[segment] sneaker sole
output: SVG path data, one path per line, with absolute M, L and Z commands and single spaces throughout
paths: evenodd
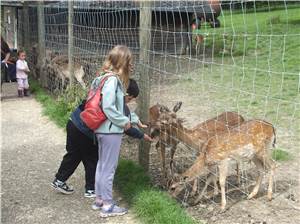
M 89 198 L 95 198 L 97 196 L 95 195 L 85 195 L 84 193 L 84 197 Z
M 102 206 L 101 207 L 97 207 L 92 205 L 92 210 L 96 211 L 101 210 Z
M 69 192 L 68 192 L 62 189 L 57 187 L 57 186 L 52 183 L 51 184 L 51 185 L 53 188 L 61 193 L 68 195 L 75 193 L 73 192 L 75 191 Z
M 100 212 L 100 217 L 103 218 L 111 217 L 116 216 L 120 216 L 124 215 L 128 213 L 128 211 L 124 211 L 126 212 L 118 213 L 104 213 Z

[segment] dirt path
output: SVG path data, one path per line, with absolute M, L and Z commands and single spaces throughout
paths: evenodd
M 65 131 L 57 126 L 46 117 L 42 115 L 42 106 L 33 98 L 28 98 L 18 99 L 16 96 L 16 88 L 15 83 L 3 84 L 3 99 L 1 102 L 1 121 L 2 129 L 1 138 L 2 162 L 1 179 L 1 222 L 6 224 L 23 223 L 38 224 L 42 223 L 46 224 L 65 223 L 126 223 L 130 224 L 139 222 L 131 211 L 126 216 L 106 219 L 100 219 L 97 212 L 91 210 L 92 199 L 87 199 L 83 197 L 84 185 L 84 175 L 82 164 L 68 182 L 75 187 L 75 193 L 72 195 L 63 195 L 56 192 L 49 186 L 65 152 Z

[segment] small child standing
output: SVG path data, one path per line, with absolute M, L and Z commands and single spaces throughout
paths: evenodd
M 25 62 L 26 56 L 26 52 L 23 50 L 19 50 L 18 53 L 18 59 L 16 63 L 16 75 L 18 86 L 18 96 L 21 97 L 25 96 L 29 96 L 29 89 L 28 78 L 28 74 L 30 71 L 28 67 L 26 60 Z

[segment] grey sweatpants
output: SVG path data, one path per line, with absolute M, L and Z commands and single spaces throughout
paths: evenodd
M 96 196 L 107 202 L 111 202 L 113 199 L 112 194 L 113 182 L 116 169 L 117 168 L 120 149 L 122 138 L 122 134 L 96 134 L 98 142 L 98 153 L 99 157 L 96 170 L 95 181 L 95 188 Z

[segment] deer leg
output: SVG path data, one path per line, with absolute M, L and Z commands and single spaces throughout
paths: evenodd
M 270 158 L 268 158 L 264 160 L 265 164 L 270 170 L 269 180 L 268 187 L 268 195 L 267 193 L 268 200 L 272 200 L 272 195 L 273 183 L 273 179 L 274 173 L 276 166 L 275 162 Z
M 215 175 L 213 179 L 214 189 L 214 193 L 215 197 L 217 194 L 218 196 L 219 190 L 217 183 L 217 178 Z
M 191 196 L 195 196 L 196 193 L 198 188 L 198 180 L 196 179 L 195 178 L 192 189 Z
M 226 206 L 226 197 L 225 186 L 226 180 L 228 169 L 228 162 L 227 160 L 223 160 L 219 165 L 218 167 L 219 169 L 219 180 L 221 191 L 222 200 L 221 201 L 221 210 L 224 211 Z
M 200 194 L 195 201 L 195 204 L 197 204 L 202 198 L 207 189 L 207 188 L 212 181 L 216 182 L 215 181 L 216 179 L 214 175 L 209 175 L 209 176 L 206 180 L 205 185 Z
M 240 186 L 241 185 L 240 172 L 239 162 L 237 160 L 236 168 L 237 178 L 238 186 Z
M 173 184 L 172 188 L 175 189 L 173 193 L 172 194 L 173 197 L 177 197 L 185 187 L 186 186 L 182 183 L 179 183 L 174 185 Z
M 257 157 L 254 157 L 252 161 L 254 162 L 258 170 L 259 174 L 258 178 L 257 176 L 256 184 L 253 189 L 249 196 L 248 195 L 247 199 L 251 199 L 257 195 L 258 191 L 262 181 L 263 175 L 263 171 L 264 171 L 262 163 Z
M 170 165 L 170 169 L 171 175 L 173 178 L 174 174 L 173 165 L 174 162 L 173 161 L 175 152 L 176 152 L 177 147 L 177 143 L 175 144 L 171 147 L 170 155 L 171 153 L 170 158 L 171 156 Z
M 156 145 L 156 149 L 157 149 L 159 156 L 160 154 L 160 159 L 161 163 L 163 180 L 165 181 L 167 177 L 167 174 L 165 164 L 165 145 L 160 141 L 158 141 Z

